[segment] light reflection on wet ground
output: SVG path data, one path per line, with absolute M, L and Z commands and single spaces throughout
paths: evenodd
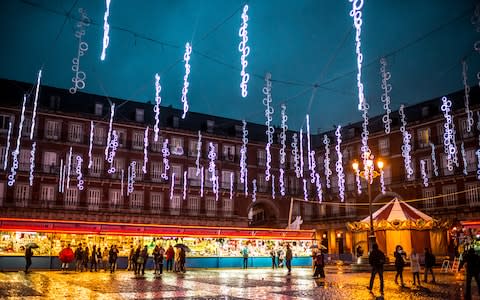
M 291 276 L 287 276 L 285 270 L 258 269 L 240 270 L 202 270 L 190 271 L 184 274 L 168 273 L 156 277 L 151 270 L 144 276 L 134 276 L 132 272 L 121 271 L 114 274 L 102 272 L 94 273 L 86 272 L 82 273 L 51 271 L 37 271 L 27 274 L 20 272 L 10 272 L 0 273 L 0 298 L 17 299 L 190 299 L 211 299 L 366 299 L 375 299 L 380 296 L 379 292 L 378 277 L 374 289 L 375 293 L 371 295 L 367 289 L 370 273 L 358 273 L 338 272 L 333 268 L 327 270 L 327 278 L 323 280 L 311 278 L 311 269 L 294 269 Z M 412 287 L 411 274 L 407 269 L 405 276 L 407 288 L 398 287 L 393 281 L 394 272 L 385 272 L 385 290 L 384 299 L 462 299 L 463 284 L 454 275 L 437 273 L 437 284 L 428 283 L 421 287 Z M 477 291 L 476 284 L 471 289 Z M 475 293 L 474 299 L 480 299 Z

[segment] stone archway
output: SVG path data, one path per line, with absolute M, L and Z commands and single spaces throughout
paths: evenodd
M 249 225 L 256 226 L 260 226 L 266 224 L 270 225 L 274 225 L 278 221 L 280 214 L 279 208 L 277 206 L 274 202 L 268 199 L 257 199 L 256 201 L 251 203 L 247 208 L 247 214 L 249 217 Z
M 397 193 L 396 192 L 386 191 L 385 194 L 379 193 L 372 201 L 372 203 L 378 202 L 382 199 L 386 198 L 390 198 L 391 199 L 396 198 L 401 201 L 403 201 L 403 197 Z

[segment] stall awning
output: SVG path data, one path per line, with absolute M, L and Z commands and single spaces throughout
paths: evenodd
M 102 222 L 73 221 L 65 220 L 31 219 L 0 218 L 0 231 L 29 231 L 59 233 L 86 234 L 111 235 L 146 236 L 179 237 L 212 238 L 265 239 L 294 240 L 310 240 L 314 239 L 314 230 L 297 230 L 266 228 L 219 227 L 170 225 L 150 224 L 114 223 Z
M 463 227 L 468 229 L 471 228 L 480 228 L 480 220 L 474 220 L 470 221 L 462 221 L 460 222 Z

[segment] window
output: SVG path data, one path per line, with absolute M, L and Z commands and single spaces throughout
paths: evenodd
M 136 108 L 135 113 L 135 121 L 138 122 L 144 122 L 144 109 L 142 109 Z
M 266 151 L 261 149 L 257 150 L 257 162 L 259 166 L 265 166 L 266 164 Z
M 94 129 L 94 136 L 93 143 L 96 145 L 105 145 L 107 137 L 106 136 L 106 128 L 102 126 L 95 126 Z
M 124 171 L 124 177 L 127 178 L 127 169 L 125 169 L 125 159 L 123 158 L 119 158 L 115 157 L 112 165 L 115 169 L 115 173 L 111 174 L 112 178 L 121 178 L 121 173 L 123 169 Z M 118 153 L 117 154 L 118 156 Z
M 49 139 L 56 140 L 60 139 L 61 131 L 61 125 L 59 121 L 47 120 L 45 126 L 45 138 Z
M 135 179 L 137 181 L 139 181 L 143 179 L 143 176 L 144 174 L 142 170 L 143 165 L 143 161 L 141 160 L 136 160 L 135 169 L 136 176 Z
M 69 126 L 68 136 L 68 140 L 72 142 L 76 142 L 78 143 L 82 142 L 83 134 L 83 125 L 78 123 L 70 123 Z
M 23 171 L 29 171 L 30 167 L 30 163 L 31 151 L 30 149 L 21 149 L 18 157 L 19 163 L 18 170 Z
M 197 155 L 198 150 L 197 149 L 198 144 L 198 140 L 189 140 L 189 146 L 188 155 L 191 157 L 196 157 Z M 200 148 L 200 152 L 201 154 L 201 150 Z
M 221 158 L 218 155 L 219 151 L 218 150 L 218 143 L 210 142 L 207 142 L 205 145 L 205 157 L 208 158 L 208 156 L 210 149 L 210 143 L 212 143 L 213 146 L 215 150 L 214 150 L 217 156 L 216 157 L 217 160 Z
M 215 121 L 213 120 L 207 120 L 207 132 L 209 133 L 213 133 L 214 128 L 215 124 Z
M 151 163 L 150 161 L 151 175 L 151 180 L 155 182 L 161 182 L 162 180 L 161 175 L 163 171 L 163 162 L 153 161 Z
M 200 211 L 200 197 L 196 196 L 189 196 L 188 199 L 187 203 L 188 207 L 188 213 L 192 215 L 197 215 Z
M 424 198 L 425 199 L 423 203 L 424 203 L 424 207 L 426 210 L 430 210 L 435 208 L 435 188 L 426 188 L 422 190 L 422 198 Z
M 230 161 L 234 161 L 235 157 L 235 146 L 233 145 L 223 145 L 223 160 Z
M 308 203 L 304 202 L 306 203 L 302 203 L 303 209 L 303 216 L 305 219 L 306 220 L 311 220 L 312 218 L 313 207 L 312 204 Z
M 379 150 L 379 154 L 382 156 L 388 156 L 390 151 L 389 137 L 384 137 L 386 138 L 380 138 L 378 141 Z
M 6 147 L 2 146 L 0 148 L 0 168 L 3 168 L 4 166 L 5 161 Z M 10 156 L 10 152 L 9 154 L 6 156 Z
M 100 206 L 101 199 L 102 193 L 101 189 L 88 189 L 88 199 L 87 197 L 88 208 L 91 210 L 98 210 Z
M 423 128 L 417 130 L 418 144 L 419 147 L 422 148 L 429 147 L 429 145 L 431 141 L 431 137 L 430 128 Z
M 473 136 L 475 128 L 473 124 L 472 125 L 470 129 L 470 132 L 467 131 L 468 127 L 468 119 L 464 118 L 459 120 L 459 129 L 460 133 L 463 138 L 468 138 Z
M 240 179 L 241 175 L 240 177 L 240 173 L 238 170 L 236 173 L 237 182 L 236 180 L 237 184 L 237 190 L 243 191 L 244 189 L 245 183 L 242 183 Z
M 13 186 L 15 187 L 14 191 L 14 195 L 16 206 L 22 207 L 26 207 L 29 199 L 30 199 L 30 186 L 27 184 L 17 183 Z
M 66 208 L 74 208 L 77 206 L 78 202 L 78 190 L 76 186 L 74 187 L 67 188 L 65 189 L 64 198 L 64 204 Z
M 171 167 L 170 174 L 176 173 L 175 174 L 175 184 L 179 184 L 182 182 L 183 178 L 183 174 L 182 165 L 174 164 L 172 164 Z
M 437 144 L 439 144 L 443 145 L 443 144 L 444 136 L 443 138 L 444 132 L 444 123 L 442 122 L 437 124 Z
M 465 185 L 466 194 L 466 201 L 468 206 L 472 207 L 479 206 L 480 204 L 480 185 L 477 183 L 471 183 Z
M 90 176 L 99 177 L 102 175 L 103 171 L 104 161 L 104 157 L 102 156 L 93 156 L 92 159 L 92 165 L 89 171 Z M 87 165 L 88 167 L 88 163 L 87 161 Z
M 433 173 L 431 157 L 425 157 L 420 160 L 419 161 L 419 169 L 421 173 L 421 161 L 424 161 L 425 163 L 425 169 L 427 176 L 427 178 L 432 178 Z M 423 176 L 422 177 L 420 172 L 421 179 Z
M 31 129 L 32 123 L 32 119 L 30 118 L 25 118 L 23 124 L 22 132 L 22 136 L 25 137 L 30 136 Z M 14 125 L 12 122 L 12 132 L 14 128 Z M 36 133 L 36 126 L 34 130 Z
M 103 104 L 99 103 L 95 103 L 95 105 L 94 114 L 98 116 L 102 116 L 103 114 Z
M 195 167 L 188 167 L 188 175 L 187 175 L 190 187 L 191 186 L 200 186 L 201 182 L 201 169 L 197 177 L 197 168 Z
M 457 197 L 456 193 L 457 189 L 456 185 L 447 185 L 442 187 L 443 199 L 443 205 L 446 207 L 453 207 L 457 205 Z
M 391 165 L 387 165 L 383 167 L 384 175 L 384 182 L 387 186 L 387 184 L 391 184 L 392 180 L 392 174 Z M 353 174 L 352 175 L 353 177 Z
M 257 184 L 258 192 L 266 192 L 267 188 L 267 183 L 265 179 L 265 174 L 261 173 L 257 175 Z
M 151 192 L 150 195 L 151 204 L 150 207 L 153 212 L 159 212 L 163 210 L 164 204 L 164 194 L 160 192 Z
M 42 203 L 42 207 L 50 207 L 54 206 L 56 198 L 56 186 L 52 185 L 42 185 L 41 188 L 40 196 L 40 200 Z
M 466 149 L 465 153 L 467 164 L 467 172 L 475 171 L 477 168 L 477 158 L 475 153 L 475 149 Z
M 56 173 L 57 159 L 57 153 L 55 152 L 45 151 L 43 154 L 43 172 L 48 173 Z
M 119 189 L 110 189 L 109 194 L 109 204 L 110 208 L 115 209 L 121 208 L 122 206 L 122 199 L 121 190 Z
M 132 137 L 132 149 L 139 150 L 143 150 L 144 146 L 144 132 L 138 131 L 134 131 Z
M 178 195 L 174 195 L 170 200 L 170 206 L 169 204 L 170 210 L 170 214 L 173 215 L 179 215 L 181 206 L 181 197 Z
M 233 213 L 233 199 L 227 198 L 223 198 L 223 209 L 224 215 L 229 216 L 231 216 Z
M 8 132 L 9 127 L 9 123 L 12 122 L 12 131 L 14 128 L 14 120 L 13 116 L 10 115 L 0 114 L 0 132 Z
M 222 176 L 221 180 L 222 180 L 221 184 L 221 188 L 224 189 L 230 189 L 231 181 L 233 181 L 234 183 L 234 172 L 232 171 L 226 170 L 222 170 Z M 230 177 L 232 176 L 232 178 Z M 233 183 L 232 184 L 233 186 Z
M 130 197 L 130 208 L 135 209 L 143 209 L 144 203 L 144 192 L 142 191 L 135 191 L 131 193 L 129 197 Z
M 127 134 L 125 130 L 123 129 L 115 129 L 117 133 L 118 137 L 119 148 L 120 147 L 125 147 L 126 145 L 126 140 Z
M 206 197 L 205 200 L 205 205 L 206 215 L 209 216 L 215 216 L 216 214 L 216 202 L 215 197 Z
M 182 155 L 184 154 L 183 147 L 183 138 L 177 137 L 172 137 L 170 141 L 170 150 L 171 154 L 178 155 Z
M 157 141 L 156 143 L 153 137 L 151 141 L 150 142 L 150 150 L 154 152 L 162 152 L 163 142 L 164 141 L 163 137 L 159 136 Z

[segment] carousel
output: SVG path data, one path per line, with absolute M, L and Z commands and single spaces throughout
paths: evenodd
M 425 248 L 430 248 L 436 256 L 442 256 L 447 255 L 447 230 L 451 225 L 449 221 L 444 221 L 436 220 L 398 198 L 393 198 L 392 200 L 372 214 L 374 231 L 377 244 L 382 251 L 392 260 L 396 245 L 401 245 L 407 253 L 411 253 L 413 248 L 418 253 L 423 253 Z M 352 233 L 353 243 L 356 247 L 360 246 L 364 249 L 368 249 L 368 236 L 370 229 L 370 216 L 358 222 L 347 223 L 347 227 Z

